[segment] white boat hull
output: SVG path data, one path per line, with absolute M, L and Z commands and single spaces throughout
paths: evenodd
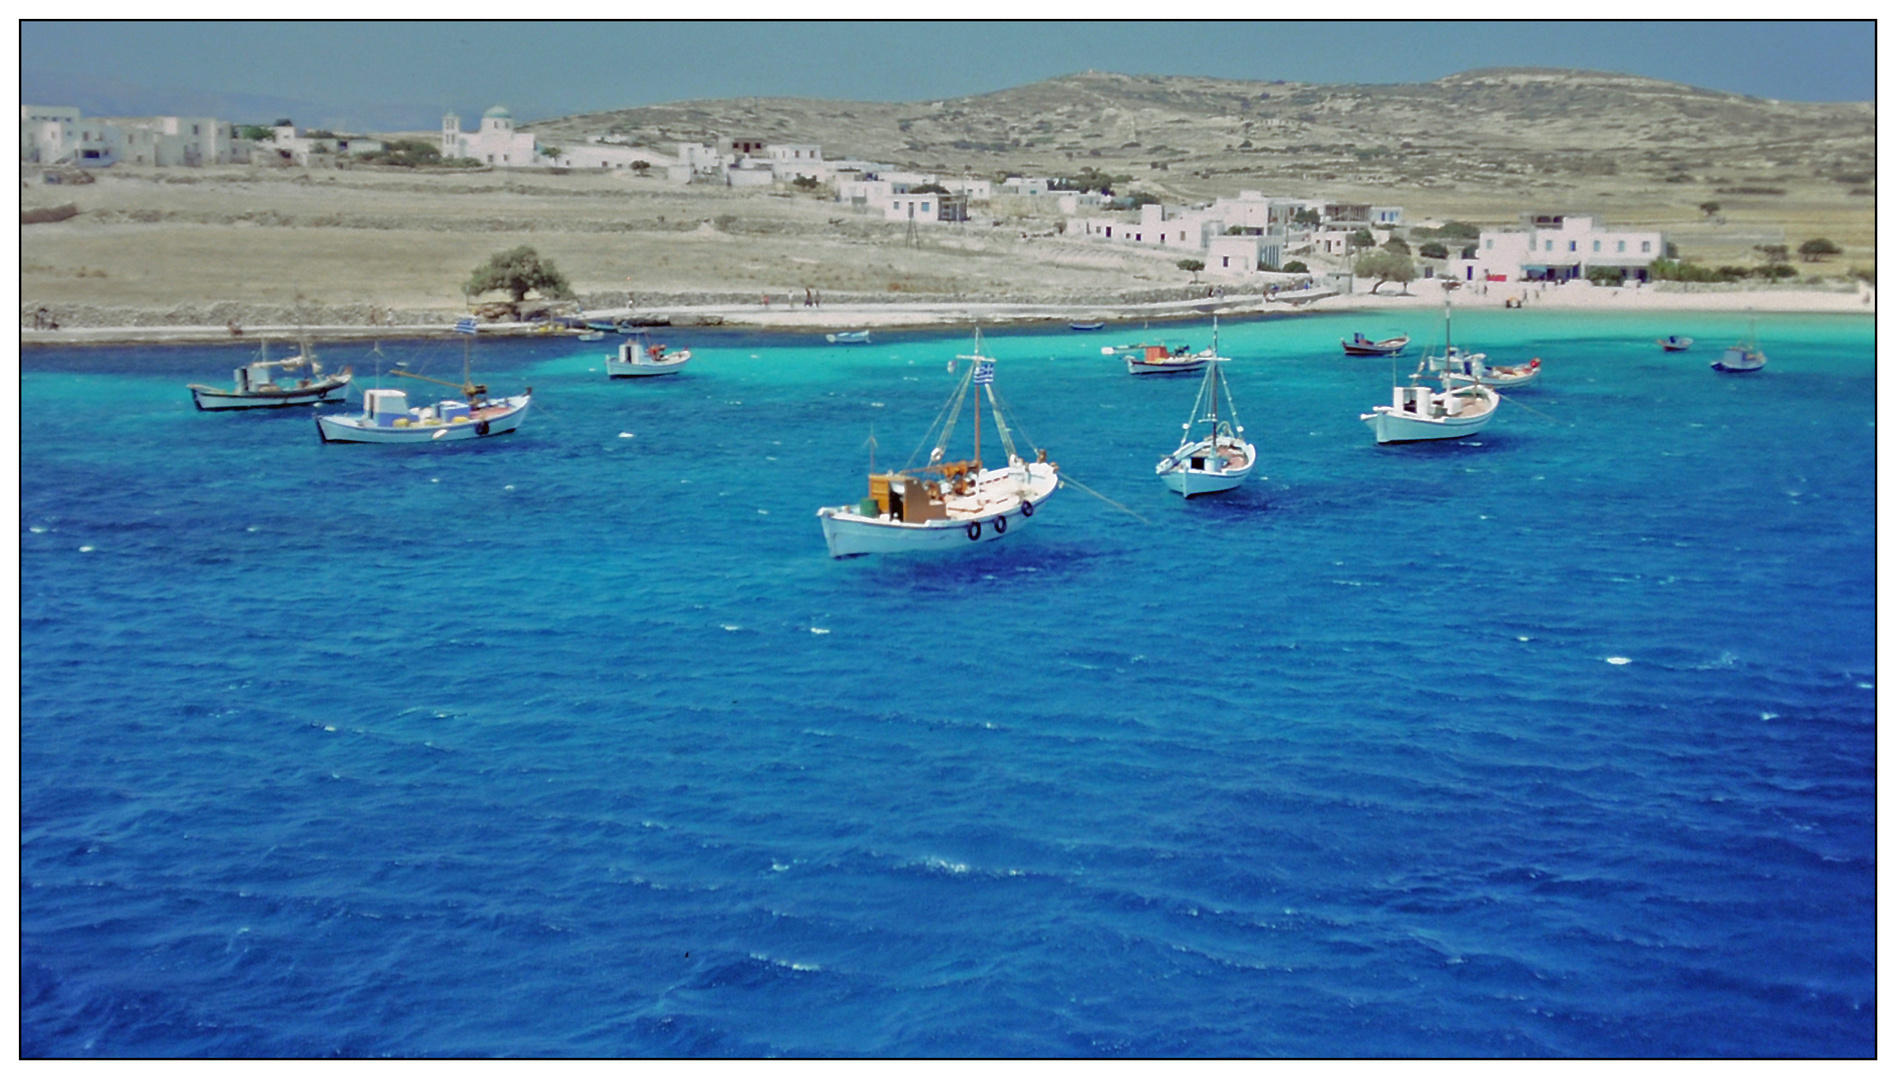
M 279 391 L 255 390 L 244 392 L 226 390 L 195 384 L 190 385 L 195 405 L 200 411 L 211 411 L 308 406 L 345 400 L 351 376 L 345 375 L 303 387 L 286 388 Z
M 1028 477 L 1025 486 L 1005 469 L 983 470 L 973 499 L 952 500 L 947 518 L 924 522 L 900 522 L 884 516 L 864 516 L 856 506 L 824 507 L 817 511 L 831 557 L 965 549 L 1019 532 L 1060 486 L 1054 465 L 1039 462 L 1027 465 Z
M 1126 361 L 1128 373 L 1137 375 L 1156 374 L 1176 374 L 1202 371 L 1207 359 L 1202 356 L 1190 356 L 1161 361 L 1147 361 L 1130 357 Z
M 671 374 L 682 370 L 690 360 L 690 352 L 684 352 L 673 358 L 655 362 L 649 361 L 626 362 L 613 357 L 606 358 L 605 365 L 608 376 L 614 378 L 646 377 Z
M 1763 353 L 1741 347 L 1733 347 L 1727 349 L 1720 360 L 1712 362 L 1710 366 L 1717 371 L 1732 373 L 1746 373 L 1760 371 L 1765 365 L 1766 359 Z
M 1168 488 L 1186 497 L 1230 490 L 1242 484 L 1255 468 L 1257 457 L 1254 446 L 1235 439 L 1220 438 L 1220 446 L 1243 455 L 1243 466 L 1225 467 L 1212 464 L 1220 459 L 1212 455 L 1206 439 L 1174 452 L 1156 465 L 1156 473 Z M 1201 463 L 1195 467 L 1194 460 Z
M 505 434 L 516 430 L 524 418 L 530 403 L 528 394 L 495 400 L 489 407 L 473 411 L 464 421 L 444 422 L 438 420 L 397 426 L 379 426 L 358 416 L 346 415 L 337 416 L 319 415 L 315 420 L 323 442 L 403 444 L 426 444 L 473 440 Z
M 1372 428 L 1378 444 L 1453 439 L 1475 434 L 1483 429 L 1492 418 L 1499 404 L 1499 396 L 1486 385 L 1457 391 L 1465 400 L 1457 415 L 1428 416 L 1402 411 L 1391 405 L 1380 406 L 1359 417 Z

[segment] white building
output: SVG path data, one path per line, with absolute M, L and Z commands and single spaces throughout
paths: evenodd
M 1539 214 L 1523 216 L 1523 229 L 1483 229 L 1477 240 L 1474 259 L 1457 261 L 1456 268 L 1464 280 L 1514 281 L 1518 280 L 1563 281 L 1584 277 L 1590 269 L 1603 268 L 1618 271 L 1624 279 L 1648 280 L 1648 265 L 1666 254 L 1664 234 L 1656 230 L 1612 230 L 1596 215 Z
M 308 166 L 314 161 L 335 155 L 361 154 L 377 152 L 385 148 L 381 140 L 323 132 L 299 132 L 294 124 L 274 125 L 271 140 L 256 144 L 249 154 L 251 160 L 268 159 L 273 156 L 277 162 Z
M 77 107 L 22 105 L 21 160 L 25 162 L 101 167 L 120 162 L 152 166 L 193 166 L 228 163 L 240 157 L 246 144 L 236 138 L 233 125 L 208 117 L 84 118 Z
M 112 122 L 122 133 L 119 159 L 129 164 L 175 167 L 188 167 L 232 162 L 235 138 L 233 126 L 208 117 L 173 117 L 119 119 Z
M 1044 177 L 1028 177 L 1012 176 L 1004 179 L 1000 185 L 1001 193 L 1006 195 L 1029 196 L 1047 194 L 1051 189 L 1051 179 Z
M 21 105 L 21 161 L 46 165 L 67 164 L 88 167 L 107 167 L 117 160 L 121 134 L 116 127 L 98 119 L 85 120 L 77 107 Z
M 671 156 L 650 148 L 590 140 L 573 147 L 555 147 L 560 152 L 555 156 L 547 156 L 545 150 L 541 150 L 542 160 L 561 167 L 592 170 L 627 170 L 645 172 L 634 167 L 642 163 L 649 169 L 666 168 L 674 164 Z
M 478 131 L 462 132 L 459 117 L 452 113 L 445 115 L 442 122 L 441 151 L 444 158 L 471 158 L 494 167 L 525 167 L 537 164 L 536 137 L 531 133 L 522 133 L 515 131 L 511 114 L 505 107 L 497 105 L 485 111 Z

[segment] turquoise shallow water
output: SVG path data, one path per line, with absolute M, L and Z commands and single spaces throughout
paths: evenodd
M 906 458 L 951 387 L 944 363 L 967 339 L 881 332 L 867 348 L 729 333 L 667 334 L 698 357 L 677 379 L 607 383 L 594 344 L 482 341 L 477 370 L 500 393 L 531 382 L 535 409 L 517 436 L 428 449 L 319 445 L 310 413 L 196 414 L 183 383 L 225 379 L 241 348 L 32 349 L 24 354 L 21 525 L 21 1041 L 25 1055 L 1072 1055 L 1867 1056 L 1874 1053 L 1874 338 L 1869 318 L 1762 316 L 1763 374 L 1719 377 L 1705 365 L 1745 325 L 1715 314 L 1652 319 L 1487 311 L 1457 317 L 1457 342 L 1547 367 L 1477 438 L 1379 449 L 1356 415 L 1389 398 L 1389 363 L 1338 355 L 1349 331 L 1437 333 L 1431 319 L 1316 317 L 1221 326 L 1235 400 L 1264 460 L 1246 488 L 1186 504 L 1151 476 L 1191 403 L 1194 379 L 1133 379 L 1097 351 L 1128 333 L 990 333 L 1004 391 L 1028 432 L 1073 476 L 1151 523 L 1068 488 L 1025 531 L 964 558 L 826 558 L 814 508 L 859 498 L 872 428 L 881 464 Z M 453 375 L 458 346 L 387 342 L 383 352 Z M 1651 341 L 1670 332 L 1699 338 L 1695 352 L 1666 357 Z M 1162 334 L 1202 347 L 1204 325 Z M 370 370 L 364 348 L 326 352 Z

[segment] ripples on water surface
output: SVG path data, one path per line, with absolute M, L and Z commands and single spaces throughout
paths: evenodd
M 698 359 L 674 380 L 607 383 L 596 344 L 482 341 L 477 371 L 500 392 L 531 382 L 535 409 L 517 436 L 422 450 L 318 444 L 310 413 L 199 415 L 182 384 L 225 379 L 244 349 L 28 350 L 22 380 L 21 1042 L 27 1056 L 322 1055 L 1869 1055 L 1874 1053 L 1874 367 L 1868 318 L 1761 318 L 1765 373 L 1722 378 L 1705 365 L 1740 325 L 1718 315 L 1624 319 L 1493 312 L 1458 316 L 1458 339 L 1502 361 L 1542 357 L 1547 373 L 1479 437 L 1451 444 L 1377 448 L 1357 414 L 1389 399 L 1388 362 L 1341 358 L 1337 338 L 1390 323 L 1430 339 L 1428 317 L 1322 317 L 1221 327 L 1234 394 L 1264 461 L 1247 488 L 1185 504 L 1151 477 L 1191 402 L 1194 380 L 1131 379 L 1097 348 L 1135 332 L 991 334 L 1005 392 L 1029 431 L 1076 478 L 1152 520 L 1149 526 L 1069 487 L 1026 532 L 964 558 L 826 558 L 814 508 L 858 497 L 872 427 L 883 466 L 905 459 L 951 387 L 943 362 L 967 342 L 881 332 L 869 348 L 678 330 Z M 383 351 L 454 376 L 458 347 L 390 342 Z M 1676 357 L 1650 344 L 1670 332 L 1709 344 Z M 337 346 L 327 357 L 371 371 L 366 349 Z

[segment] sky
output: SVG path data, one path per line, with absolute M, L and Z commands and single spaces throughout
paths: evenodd
M 1875 26 L 1873 22 L 1667 21 L 1280 22 L 1237 20 L 1146 22 L 1089 19 L 1063 22 L 711 21 L 707 22 L 457 21 L 22 21 L 21 72 L 103 73 L 122 83 L 154 89 L 269 96 L 333 104 L 400 103 L 477 115 L 491 104 L 505 103 L 519 121 L 698 98 L 766 96 L 909 102 L 984 93 L 1083 70 L 1319 82 L 1421 82 L 1476 68 L 1510 66 L 1577 68 L 1652 76 L 1706 88 L 1795 101 L 1862 101 L 1875 99 Z

